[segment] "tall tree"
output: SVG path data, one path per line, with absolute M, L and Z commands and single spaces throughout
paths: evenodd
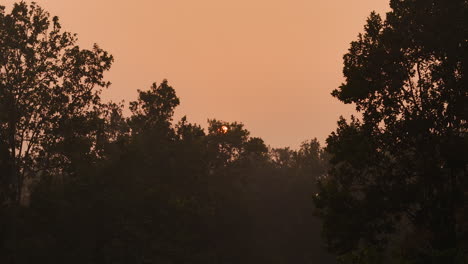
M 4 5 L 0 7 L 0 132 L 2 140 L 9 152 L 8 161 L 11 169 L 8 176 L 8 182 L 10 193 L 9 202 L 16 202 L 20 199 L 25 177 L 42 172 L 60 168 L 59 164 L 66 162 L 62 152 L 66 137 L 75 137 L 85 134 L 91 134 L 87 126 L 76 125 L 93 116 L 93 112 L 100 104 L 100 90 L 110 84 L 102 79 L 104 72 L 110 68 L 113 58 L 95 44 L 92 50 L 82 49 L 76 45 L 76 35 L 62 31 L 58 18 L 52 17 L 35 3 L 29 4 L 22 2 L 14 4 L 10 13 L 6 13 Z
M 389 251 L 389 247 L 397 247 L 402 252 L 399 256 L 415 263 L 454 263 L 466 248 L 466 213 L 462 217 L 463 207 L 467 202 L 468 122 L 468 94 L 468 2 L 463 0 L 446 1 L 438 0 L 391 0 L 391 9 L 384 22 L 379 15 L 372 13 L 367 21 L 364 34 L 360 34 L 357 41 L 352 42 L 349 51 L 344 57 L 344 74 L 347 81 L 332 94 L 344 103 L 354 103 L 358 112 L 362 113 L 362 120 L 354 119 L 349 123 L 340 119 L 338 130 L 327 139 L 332 168 L 328 177 L 322 181 L 320 194 L 316 202 L 325 221 L 325 235 L 331 250 L 341 255 L 354 252 L 353 262 L 365 255 L 375 263 L 374 257 Z
M 144 91 L 138 90 L 138 100 L 130 103 L 130 109 L 132 113 L 132 116 L 129 121 L 130 126 L 133 134 L 137 134 L 147 130 L 161 129 L 170 130 L 171 123 L 175 108 L 179 105 L 180 101 L 176 94 L 174 89 L 169 85 L 167 80 L 164 80 L 159 86 L 154 82 L 148 91 Z

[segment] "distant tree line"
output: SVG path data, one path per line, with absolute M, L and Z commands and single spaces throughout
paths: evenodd
M 16 3 L 8 14 L 0 5 L 0 263 L 329 263 L 371 264 L 468 263 L 468 123 L 468 84 L 466 72 L 468 65 L 468 2 L 464 0 L 392 0 L 385 20 L 373 12 L 368 19 L 364 34 L 360 34 L 344 57 L 344 83 L 331 94 L 345 103 L 355 104 L 358 116 L 339 120 L 337 129 L 328 138 L 324 149 L 315 139 L 304 142 L 298 150 L 268 147 L 261 138 L 252 137 L 243 124 L 210 119 L 206 130 L 184 118 L 173 120 L 174 110 L 181 102 L 167 80 L 138 92 L 138 98 L 127 106 L 123 103 L 103 102 L 100 93 L 111 84 L 103 78 L 112 65 L 113 57 L 97 45 L 89 50 L 78 47 L 76 35 L 62 30 L 57 17 L 52 17 L 36 4 Z M 327 254 L 321 247 L 326 247 L 337 259 Z M 122 114 L 128 106 L 129 116 Z
M 185 118 L 173 122 L 174 109 L 179 105 L 179 98 L 166 80 L 138 93 L 138 99 L 129 105 L 130 117 L 122 114 L 125 107 L 122 103 L 104 103 L 99 95 L 109 84 L 102 76 L 111 66 L 114 58 L 96 45 L 89 51 L 76 45 L 76 36 L 62 30 L 57 17 L 52 17 L 37 5 L 20 2 L 8 13 L 0 7 L 0 263 L 291 263 L 309 263 L 317 259 L 325 263 L 333 260 L 322 248 L 319 235 L 320 223 L 313 217 L 313 200 L 315 179 L 326 172 L 325 154 L 316 140 L 305 141 L 299 150 L 268 148 L 261 138 L 251 137 L 242 124 L 209 119 L 207 131 Z

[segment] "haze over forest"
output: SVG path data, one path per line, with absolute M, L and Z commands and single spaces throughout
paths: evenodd
M 312 264 L 468 264 L 468 0 L 410 0 L 318 2 L 310 1 L 149 1 L 42 1 L 38 3 L 24 1 L 0 3 L 0 263 L 141 264 Z

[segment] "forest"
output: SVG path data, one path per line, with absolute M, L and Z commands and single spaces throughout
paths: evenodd
M 51 15 L 36 3 L 18 2 L 9 10 L 0 4 L 0 263 L 143 263 L 180 264 L 191 263 L 238 264 L 242 263 L 297 264 L 315 263 L 366 264 L 468 264 L 468 0 L 390 0 L 390 12 L 384 16 L 372 12 L 365 23 L 364 30 L 351 44 L 343 59 L 344 83 L 329 93 L 341 102 L 355 106 L 356 114 L 350 118 L 341 117 L 324 145 L 311 135 L 298 149 L 269 147 L 262 138 L 252 136 L 241 121 L 208 120 L 207 126 L 190 122 L 186 116 L 175 121 L 174 110 L 182 103 L 168 80 L 160 80 L 136 92 L 137 99 L 128 103 L 106 101 L 101 95 L 103 89 L 113 89 L 105 76 L 114 61 L 113 56 L 96 44 L 88 49 L 79 46 L 77 36 L 63 29 L 58 17 Z

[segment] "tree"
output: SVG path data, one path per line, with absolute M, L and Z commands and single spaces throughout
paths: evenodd
M 81 49 L 76 44 L 76 35 L 62 31 L 57 17 L 52 17 L 35 3 L 29 4 L 21 2 L 14 5 L 11 13 L 6 13 L 4 5 L 0 7 L 0 132 L 2 140 L 9 152 L 8 159 L 11 169 L 8 175 L 9 203 L 15 203 L 20 200 L 25 178 L 39 173 L 62 168 L 60 164 L 67 163 L 60 145 L 68 144 L 66 138 L 74 137 L 89 136 L 93 133 L 89 127 L 77 125 L 94 116 L 93 112 L 100 104 L 100 90 L 110 84 L 103 80 L 103 74 L 110 68 L 113 57 L 96 45 L 91 50 Z
M 467 68 L 468 64 L 468 5 L 466 1 L 418 0 L 391 0 L 391 9 L 384 22 L 379 15 L 372 13 L 367 21 L 364 34 L 360 34 L 357 41 L 352 42 L 349 51 L 344 57 L 344 67 L 345 83 L 331 93 L 344 103 L 354 103 L 358 112 L 362 114 L 362 120 L 354 118 L 349 123 L 343 119 L 339 121 L 338 130 L 327 139 L 327 150 L 330 154 L 332 167 L 327 178 L 321 181 L 321 190 L 316 200 L 320 215 L 325 219 L 325 236 L 332 251 L 340 255 L 365 253 L 371 259 L 371 252 L 389 253 L 390 248 L 400 248 L 400 257 L 416 263 L 454 263 L 459 255 L 467 247 L 466 228 L 462 229 L 462 209 L 467 200 L 468 126 L 467 122 L 468 104 L 467 98 L 468 86 Z
M 167 80 L 164 80 L 159 86 L 154 82 L 148 91 L 144 91 L 138 90 L 139 95 L 138 100 L 130 103 L 130 109 L 132 113 L 132 116 L 129 121 L 130 126 L 133 134 L 137 134 L 145 130 L 152 130 L 156 128 L 165 128 L 165 130 L 169 130 L 174 112 L 174 110 L 180 103 L 179 99 L 176 95 L 174 89 L 169 85 Z

